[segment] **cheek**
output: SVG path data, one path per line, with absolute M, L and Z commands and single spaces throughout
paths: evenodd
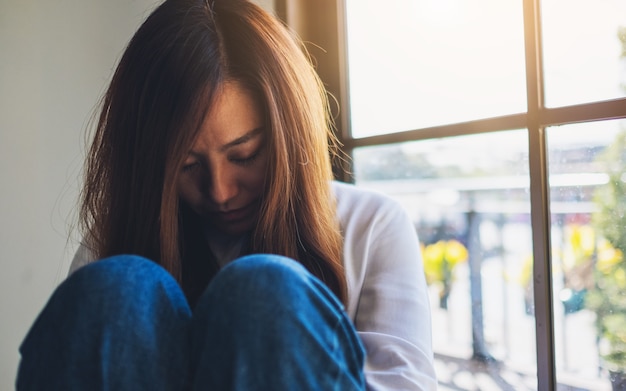
M 198 209 L 202 201 L 202 195 L 200 191 L 199 185 L 194 181 L 185 178 L 178 181 L 178 194 L 181 200 L 183 201 L 193 209 Z
M 246 178 L 247 188 L 252 192 L 259 194 L 264 189 L 266 173 L 266 159 L 265 159 L 247 173 Z

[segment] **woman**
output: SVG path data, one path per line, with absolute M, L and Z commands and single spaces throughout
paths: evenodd
M 435 389 L 430 336 L 430 315 L 418 243 L 411 222 L 399 206 L 388 198 L 333 181 L 329 152 L 336 150 L 324 89 L 297 40 L 275 19 L 247 0 L 166 0 L 148 17 L 128 45 L 107 91 L 87 162 L 81 217 L 86 237 L 73 262 L 70 276 L 55 292 L 22 344 L 17 389 L 167 389 L 270 390 Z

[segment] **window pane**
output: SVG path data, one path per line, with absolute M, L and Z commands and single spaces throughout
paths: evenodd
M 621 253 L 626 249 L 626 219 L 623 213 L 626 206 L 623 200 L 626 195 L 625 173 L 626 167 L 626 120 L 570 125 L 548 129 L 549 161 L 551 192 L 553 275 L 555 306 L 555 345 L 557 361 L 557 377 L 561 383 L 568 383 L 576 389 L 609 390 L 609 369 L 626 368 L 626 264 Z
M 626 28 L 626 0 L 542 0 L 542 18 L 543 52 L 545 79 L 545 95 L 546 105 L 550 107 L 569 105 L 601 100 L 613 99 L 626 96 L 625 90 L 619 86 L 625 83 L 624 57 L 620 57 L 624 50 L 624 42 L 619 39 L 618 32 L 620 28 Z M 622 40 L 626 38 L 626 31 L 622 31 Z
M 527 136 L 526 131 L 512 131 L 360 148 L 354 150 L 355 184 L 387 193 L 403 204 L 413 220 L 422 244 L 433 315 L 433 339 L 440 390 L 476 389 L 521 390 L 537 389 L 536 362 L 531 270 L 532 252 L 530 217 Z
M 522 1 L 494 0 L 400 0 L 386 1 L 372 0 L 346 0 L 351 126 L 354 138 L 522 112 L 526 111 L 525 74 Z

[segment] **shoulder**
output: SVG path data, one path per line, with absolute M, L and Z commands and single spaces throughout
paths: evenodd
M 335 195 L 339 201 L 346 202 L 367 201 L 372 202 L 385 203 L 393 200 L 388 196 L 382 193 L 372 190 L 356 186 L 356 185 L 349 183 L 337 181 L 332 181 L 331 186 Z
M 332 187 L 337 205 L 337 214 L 341 224 L 345 225 L 351 222 L 355 222 L 363 223 L 376 221 L 381 222 L 399 219 L 408 219 L 405 209 L 396 201 L 387 195 L 373 190 L 361 188 L 351 184 L 336 181 L 332 181 Z

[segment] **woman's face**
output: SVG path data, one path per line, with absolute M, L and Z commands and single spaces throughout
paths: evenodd
M 184 163 L 178 186 L 179 197 L 217 231 L 230 235 L 239 235 L 252 229 L 257 223 L 264 184 L 267 160 L 266 129 L 259 103 L 248 90 L 244 89 L 240 83 L 232 81 L 224 84 L 213 105 L 203 121 L 200 131 Z

